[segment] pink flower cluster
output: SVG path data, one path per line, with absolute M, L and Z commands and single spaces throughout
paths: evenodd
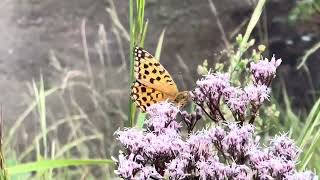
M 179 111 L 172 103 L 163 102 L 152 106 L 147 110 L 150 112 L 148 121 L 146 123 L 146 129 L 129 128 L 122 131 L 116 131 L 117 138 L 125 148 L 125 153 L 120 154 L 117 162 L 118 167 L 115 173 L 120 177 L 124 179 L 170 179 L 174 180 L 183 179 L 235 179 L 239 180 L 260 179 L 293 179 L 302 175 L 295 170 L 295 166 L 299 150 L 292 140 L 288 138 L 285 134 L 277 136 L 271 140 L 269 146 L 264 148 L 259 145 L 259 138 L 256 138 L 254 133 L 255 129 L 253 125 L 249 124 L 241 125 L 237 123 L 226 123 L 183 136 L 182 124 L 177 122 L 177 115 Z M 310 172 L 306 172 L 310 180 L 317 176 Z M 193 115 L 187 114 L 188 118 Z
M 139 179 L 143 180 L 156 179 L 185 180 L 193 179 L 212 180 L 247 180 L 251 179 L 260 180 L 276 179 L 281 180 L 316 180 L 317 176 L 309 171 L 297 173 L 296 166 L 299 150 L 293 141 L 284 134 L 270 138 L 268 146 L 260 146 L 259 137 L 255 135 L 255 128 L 252 119 L 264 101 L 269 98 L 269 86 L 281 61 L 274 58 L 270 61 L 263 60 L 250 66 L 253 78 L 253 83 L 243 88 L 232 86 L 227 74 L 209 74 L 197 83 L 197 87 L 192 93 L 193 100 L 197 105 L 195 112 L 180 111 L 173 103 L 163 102 L 150 106 L 147 110 L 148 118 L 145 122 L 144 129 L 128 128 L 115 132 L 117 138 L 123 146 L 125 151 L 120 153 L 119 157 L 116 161 L 117 167 L 115 174 L 124 179 Z M 194 131 L 196 124 L 205 114 L 217 123 L 210 128 Z M 221 110 L 221 101 L 230 108 L 236 121 L 227 121 Z M 246 114 L 251 104 L 251 117 L 249 123 L 245 122 Z
M 269 179 L 272 177 L 279 179 L 286 179 L 293 176 L 296 174 L 295 169 L 295 164 L 298 157 L 299 150 L 294 143 L 293 140 L 289 139 L 286 135 L 280 135 L 282 136 L 277 136 L 272 139 L 269 146 L 263 149 L 256 148 L 251 150 L 249 157 L 249 163 L 252 169 L 257 172 L 257 176 L 261 179 Z
M 276 74 L 276 70 L 280 65 L 282 61 L 281 59 L 276 59 L 275 56 L 273 56 L 270 61 L 266 58 L 263 60 L 261 60 L 257 63 L 251 63 L 250 65 L 250 69 L 253 75 L 254 82 L 257 84 L 263 84 L 268 86 L 270 85 L 272 80 L 275 76 Z
M 250 63 L 250 71 L 253 79 L 252 83 L 244 87 L 245 88 L 232 86 L 230 79 L 228 74 L 223 74 L 219 73 L 213 74 L 209 74 L 197 82 L 197 88 L 192 91 L 191 95 L 194 102 L 214 121 L 226 120 L 221 111 L 221 106 L 223 103 L 227 105 L 233 114 L 236 121 L 243 122 L 248 114 L 248 108 L 251 107 L 251 111 L 250 115 L 251 117 L 249 122 L 253 123 L 258 113 L 260 107 L 264 101 L 269 99 L 270 90 L 269 87 L 275 75 L 277 67 L 281 64 L 281 59 L 276 60 L 274 56 L 270 62 L 268 59 L 262 60 L 256 63 Z

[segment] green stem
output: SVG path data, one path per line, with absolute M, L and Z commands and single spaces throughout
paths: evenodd
M 134 41 L 134 31 L 133 14 L 133 0 L 130 0 L 129 5 L 129 12 L 130 34 L 130 50 L 129 55 L 130 59 L 129 82 L 129 91 L 131 87 L 131 84 L 134 80 L 134 73 L 133 69 L 134 63 L 133 55 Z M 134 125 L 134 108 L 133 103 L 131 99 L 129 99 L 129 114 L 128 118 L 131 127 L 135 126 Z

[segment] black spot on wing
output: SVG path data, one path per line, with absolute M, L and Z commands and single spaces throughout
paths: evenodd
M 146 107 L 143 105 L 140 106 L 140 107 L 142 111 L 146 111 Z
M 139 107 L 141 105 L 141 101 L 140 100 L 136 100 L 136 103 Z
M 156 96 L 156 98 L 162 98 L 163 96 L 163 94 L 159 93 L 157 93 Z
M 157 73 L 157 71 L 158 70 L 154 69 L 153 68 L 152 73 Z

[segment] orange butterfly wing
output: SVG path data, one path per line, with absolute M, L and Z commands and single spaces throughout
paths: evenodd
M 164 93 L 144 85 L 138 81 L 134 82 L 131 88 L 131 97 L 134 102 L 142 111 L 146 111 L 147 107 L 151 106 L 151 105 L 159 102 L 164 101 L 168 99 L 172 99 L 174 97 L 171 97 L 165 94 Z
M 135 61 L 134 66 L 136 80 L 148 87 L 152 88 L 170 96 L 174 96 L 178 93 L 178 89 L 170 74 L 167 71 L 152 55 L 142 48 L 138 47 L 136 47 L 134 51 Z
M 152 55 L 142 48 L 136 47 L 134 51 L 135 62 L 134 63 L 134 69 L 136 80 L 133 84 L 131 88 L 131 97 L 134 102 L 142 111 L 146 111 L 147 107 L 151 106 L 153 104 L 158 103 L 162 101 L 168 100 L 173 103 L 179 106 L 184 106 L 188 99 L 190 94 L 186 91 L 180 93 L 174 81 L 171 76 L 167 71 Z

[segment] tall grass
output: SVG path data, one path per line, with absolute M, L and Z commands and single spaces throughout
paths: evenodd
M 231 79 L 236 80 L 237 80 L 240 75 L 241 72 L 245 69 L 249 59 L 245 58 L 243 58 L 243 56 L 249 49 L 249 48 L 253 46 L 255 41 L 254 39 L 249 40 L 250 37 L 253 30 L 256 26 L 261 15 L 263 11 L 263 8 L 266 2 L 265 0 L 259 0 L 252 14 L 248 24 L 244 35 L 240 34 L 237 36 L 236 40 L 238 47 L 234 54 L 231 55 L 230 60 L 230 65 L 228 69 L 228 71 L 231 75 Z M 262 52 L 258 52 L 255 58 L 253 53 L 252 52 L 252 57 L 253 61 L 258 59 L 256 57 L 260 58 Z
M 318 173 L 320 170 L 320 164 L 318 163 L 320 159 L 320 152 L 318 147 L 320 146 L 320 133 L 319 129 L 320 123 L 320 98 L 316 101 L 307 116 L 303 115 L 298 115 L 292 110 L 291 106 L 291 102 L 284 88 L 283 92 L 285 107 L 281 110 L 283 123 L 281 129 L 284 131 L 289 131 L 291 137 L 295 139 L 297 143 L 301 150 L 300 161 L 298 165 L 300 170 L 311 169 L 315 169 Z
M 320 12 L 320 1 L 318 0 L 300 0 L 302 1 L 298 1 L 295 6 L 291 11 L 289 14 L 289 19 L 291 22 L 302 21 L 310 20 L 314 14 L 316 16 L 313 18 L 317 18 L 317 13 L 319 16 Z
M 131 83 L 135 81 L 134 72 L 134 61 L 133 50 L 135 46 L 139 46 L 143 47 L 144 45 L 144 41 L 146 36 L 148 25 L 148 21 L 144 21 L 144 16 L 145 0 L 135 0 L 137 1 L 130 0 L 129 3 L 129 11 L 130 33 L 130 47 L 129 52 L 130 56 L 129 77 L 129 90 L 131 86 Z M 135 126 L 135 120 L 136 108 L 132 101 L 130 99 L 129 101 L 129 122 L 131 127 Z
M 116 39 L 120 63 L 119 67 L 113 67 L 111 63 L 113 59 L 109 51 L 108 37 L 103 25 L 99 25 L 98 33 L 99 39 L 95 45 L 95 49 L 91 48 L 86 39 L 86 21 L 82 21 L 81 30 L 84 60 L 86 65 L 85 70 L 63 69 L 54 51 L 50 51 L 49 58 L 61 76 L 62 83 L 49 88 L 45 86 L 46 80 L 41 76 L 39 82 L 35 81 L 28 85 L 30 94 L 28 106 L 22 114 L 18 117 L 13 125 L 3 136 L 4 141 L 0 143 L 3 155 L 0 151 L 0 164 L 5 171 L 0 171 L 0 177 L 15 179 L 68 179 L 72 178 L 79 179 L 96 179 L 95 174 L 89 170 L 89 165 L 95 167 L 94 171 L 98 170 L 101 178 L 109 179 L 114 176 L 111 172 L 113 163 L 108 157 L 118 152 L 118 148 L 113 142 L 113 128 L 123 127 L 125 121 L 129 122 L 129 126 L 141 127 L 145 119 L 145 113 L 136 113 L 136 108 L 130 100 L 129 105 L 129 113 L 122 107 L 127 105 L 127 99 L 121 100 L 117 97 L 128 94 L 128 85 L 135 81 L 133 68 L 134 64 L 133 49 L 135 45 L 144 46 L 149 24 L 145 17 L 145 0 L 129 1 L 129 14 L 130 32 L 126 30 L 120 20 L 112 0 L 108 0 L 110 6 L 107 11 L 112 20 L 112 31 Z M 320 170 L 320 166 L 313 159 L 320 160 L 319 143 L 320 133 L 319 129 L 320 121 L 320 98 L 314 105 L 307 118 L 296 115 L 291 108 L 290 100 L 283 91 L 286 107 L 281 111 L 285 123 L 279 125 L 279 129 L 290 130 L 291 136 L 296 138 L 302 152 L 299 166 L 301 170 L 310 167 Z M 252 46 L 250 36 L 262 13 L 266 0 L 259 0 L 243 37 L 241 36 L 238 48 L 230 59 L 232 72 L 244 68 L 241 64 L 246 58 L 242 55 Z M 41 128 L 32 135 L 28 135 L 30 141 L 21 149 L 16 148 L 20 140 L 17 135 L 25 132 L 25 126 L 30 123 L 30 118 L 38 120 L 32 125 Z M 165 36 L 165 28 L 161 34 L 154 54 L 159 61 Z M 52 99 L 56 100 L 61 108 L 62 115 L 54 111 L 55 107 L 50 106 Z M 117 87 L 113 86 L 114 79 L 124 74 L 124 82 Z M 125 56 L 127 51 L 124 47 L 123 42 L 130 42 L 129 55 L 129 64 Z M 98 56 L 98 64 L 89 56 L 93 49 Z M 82 96 L 87 96 L 86 103 L 91 103 L 83 105 L 79 99 L 79 91 Z M 61 131 L 67 133 L 63 135 L 63 140 L 59 139 Z M 93 107 L 91 111 L 86 110 L 87 106 Z M 2 163 L 5 159 L 6 164 Z
M 0 118 L 0 179 L 7 180 L 8 174 L 7 175 L 7 170 L 5 166 L 5 160 L 4 155 L 2 150 L 3 148 L 3 138 L 2 140 L 3 132 L 3 121 L 2 110 L 2 106 L 0 110 L 1 111 Z
M 121 61 L 119 67 L 113 67 L 108 45 L 110 42 L 102 24 L 98 30 L 98 40 L 94 46 L 99 58 L 98 65 L 91 58 L 92 49 L 90 44 L 87 44 L 86 35 L 86 24 L 84 20 L 80 26 L 83 46 L 84 60 L 86 66 L 85 70 L 71 70 L 63 67 L 54 50 L 50 50 L 49 55 L 50 63 L 61 78 L 61 84 L 57 84 L 46 87 L 47 82 L 41 76 L 39 80 L 27 85 L 30 95 L 27 96 L 26 102 L 29 102 L 27 108 L 18 118 L 12 126 L 4 135 L 5 140 L 2 147 L 4 158 L 6 163 L 3 172 L 7 172 L 7 178 L 14 179 L 95 179 L 97 174 L 101 177 L 108 179 L 112 177 L 113 162 L 109 158 L 118 148 L 113 142 L 113 133 L 117 128 L 122 126 L 128 116 L 123 109 L 123 103 L 128 98 L 114 98 L 117 97 L 126 97 L 121 94 L 127 94 L 127 91 L 120 87 L 114 86 L 113 78 L 127 73 L 127 65 L 122 41 L 127 39 L 126 32 L 121 29 L 122 25 L 114 18 L 114 22 L 112 32 L 116 40 L 115 44 L 119 46 L 118 53 Z M 86 106 L 80 101 L 82 97 L 86 97 L 85 103 L 90 103 L 90 106 L 94 108 L 94 111 L 87 111 Z M 112 5 L 107 11 L 111 17 L 117 17 L 117 13 Z M 26 143 L 22 143 L 20 135 L 26 134 Z M 37 129 L 31 132 L 26 128 L 33 126 Z M 124 78 L 124 82 L 118 86 L 126 85 L 128 81 Z M 103 131 L 103 127 L 108 127 L 108 130 Z M 117 54 L 117 51 L 113 51 L 112 54 Z M 29 121 L 35 118 L 36 122 Z
M 112 164 L 112 161 L 108 159 L 64 159 L 65 155 L 70 153 L 73 148 L 77 147 L 81 147 L 83 143 L 87 141 L 91 141 L 95 139 L 100 139 L 102 138 L 101 134 L 85 135 L 81 137 L 77 137 L 73 140 L 64 145 L 59 143 L 58 141 L 52 141 L 50 147 L 48 143 L 49 133 L 52 133 L 53 131 L 57 131 L 60 126 L 73 121 L 74 122 L 86 118 L 86 116 L 77 115 L 72 117 L 67 117 L 63 119 L 56 122 L 49 126 L 48 127 L 46 122 L 47 113 L 45 105 L 46 98 L 59 88 L 50 89 L 46 91 L 44 89 L 44 83 L 41 76 L 39 88 L 34 81 L 33 84 L 33 88 L 35 96 L 35 101 L 31 104 L 31 108 L 26 109 L 28 110 L 23 115 L 23 117 L 27 117 L 25 114 L 30 113 L 33 109 L 37 107 L 41 131 L 34 139 L 34 143 L 28 146 L 25 151 L 18 155 L 17 156 L 17 165 L 12 165 L 7 167 L 8 177 L 14 178 L 23 177 L 31 177 L 31 172 L 37 172 L 36 175 L 37 179 L 52 179 L 53 175 L 52 170 L 54 168 L 59 168 L 72 166 L 93 165 Z M 32 155 L 35 150 L 36 154 L 36 161 L 32 162 L 24 163 L 18 163 L 23 161 L 26 157 Z M 17 122 L 14 126 L 15 128 L 11 130 L 9 134 L 16 134 L 15 130 L 18 131 L 23 122 L 26 118 L 21 118 L 22 120 Z M 8 149 L 5 150 L 6 154 L 11 154 Z M 12 143 L 13 138 L 12 136 L 8 136 Z M 6 145 L 10 147 L 9 143 Z M 54 148 L 57 146 L 58 148 Z M 51 152 L 49 157 L 49 153 Z M 19 174 L 23 174 L 22 176 Z
M 301 59 L 301 61 L 297 67 L 297 69 L 301 69 L 301 67 L 306 66 L 306 62 L 310 56 L 316 52 L 320 49 L 320 42 L 318 42 L 305 52 L 305 53 Z

